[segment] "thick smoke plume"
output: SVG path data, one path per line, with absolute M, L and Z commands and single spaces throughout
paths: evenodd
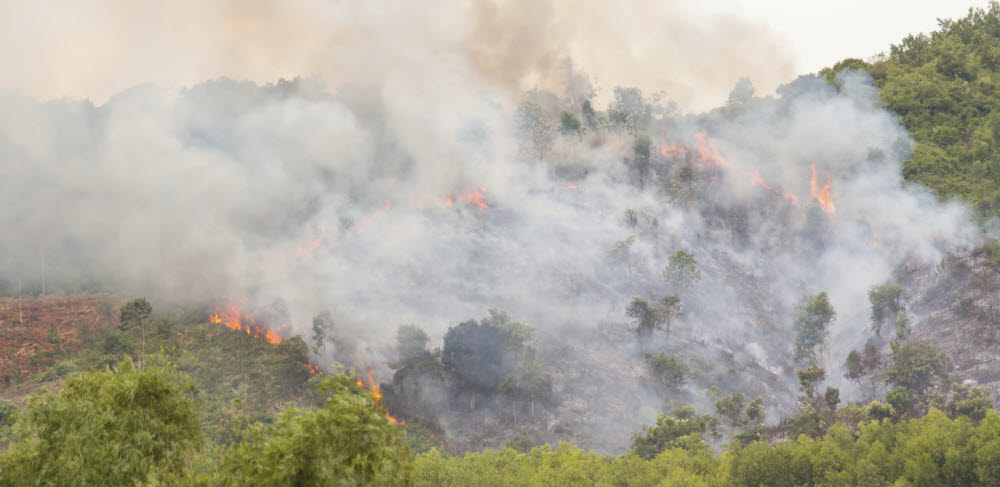
M 702 56 L 688 41 L 726 31 L 764 42 L 714 42 L 719 59 L 703 78 L 707 90 L 736 84 L 730 70 L 753 74 L 771 38 L 751 36 L 752 25 L 691 27 L 673 5 L 650 19 L 648 44 L 615 58 L 607 41 L 629 26 L 599 23 L 609 18 L 594 4 L 508 2 L 456 11 L 423 7 L 407 14 L 371 5 L 308 2 L 303 14 L 266 2 L 210 8 L 196 26 L 222 20 L 219 34 L 196 28 L 192 38 L 221 43 L 197 64 L 135 52 L 112 31 L 106 33 L 110 59 L 124 59 L 130 68 L 177 69 L 184 90 L 145 85 L 122 90 L 101 104 L 67 99 L 43 102 L 14 93 L 0 94 L 0 189 L 8 205 L 0 213 L 0 275 L 7 283 L 38 280 L 43 258 L 50 281 L 97 281 L 117 289 L 200 301 L 244 296 L 253 308 L 284 302 L 296 333 L 306 334 L 312 316 L 329 309 L 340 337 L 350 337 L 363 361 L 381 365 L 399 323 L 421 323 L 438 340 L 448 326 L 497 308 L 537 328 L 542 341 L 587 344 L 625 328 L 625 306 L 635 295 L 654 301 L 674 291 L 661 276 L 670 254 L 683 249 L 696 256 L 702 276 L 697 288 L 683 295 L 684 311 L 669 336 L 650 346 L 671 349 L 692 342 L 790 382 L 791 309 L 803 295 L 827 291 L 838 314 L 828 355 L 832 369 L 863 339 L 867 325 L 867 290 L 906 266 L 935 264 L 949 251 L 976 243 L 977 231 L 962 205 L 938 202 L 928 191 L 905 184 L 899 171 L 912 143 L 893 115 L 880 108 L 874 86 L 861 74 L 846 74 L 835 86 L 810 75 L 781 86 L 776 97 L 754 98 L 748 81 L 739 83 L 726 106 L 700 115 L 681 115 L 665 106 L 645 126 L 654 144 L 649 169 L 636 166 L 632 136 L 623 127 L 592 127 L 586 135 L 561 137 L 543 160 L 526 154 L 514 118 L 522 82 L 533 79 L 559 94 L 538 90 L 529 95 L 544 107 L 579 108 L 594 86 L 564 61 L 572 53 L 603 72 L 625 71 L 639 82 L 662 82 L 672 101 L 697 89 Z M 96 59 L 71 70 L 63 65 L 39 70 L 38 95 L 72 91 L 66 82 L 105 87 L 144 78 Z M 636 367 L 639 345 L 623 339 L 594 353 L 600 363 Z M 243 79 L 312 72 L 319 77 L 271 83 L 195 79 L 206 65 Z M 603 435 L 621 434 L 613 449 L 649 417 L 623 414 L 600 425 Z M 629 71 L 611 59 L 660 59 L 683 80 L 679 81 L 646 69 Z M 624 390 L 636 391 L 649 412 L 661 407 L 633 373 Z M 826 212 L 811 194 L 827 184 L 836 212 Z M 685 199 L 675 189 L 686 166 L 693 174 Z M 322 362 L 342 360 L 334 346 Z M 232 56 L 248 43 L 253 56 Z M 775 398 L 777 406 L 791 403 L 790 393 Z
M 190 86 L 220 76 L 264 82 L 299 76 L 320 78 L 330 87 L 354 81 L 379 85 L 429 83 L 430 87 L 409 86 L 413 93 L 486 85 L 515 95 L 526 88 L 562 89 L 567 76 L 565 59 L 572 58 L 609 90 L 616 85 L 638 86 L 648 91 L 666 90 L 681 106 L 707 108 L 723 100 L 731 84 L 746 75 L 767 92 L 794 75 L 795 64 L 784 40 L 764 25 L 725 15 L 707 14 L 680 1 L 610 3 L 593 0 L 578 1 L 554 0 L 429 1 L 420 3 L 307 0 L 288 2 L 277 0 L 204 2 L 181 0 L 166 3 L 113 0 L 61 1 L 53 2 L 5 2 L 0 8 L 0 61 L 8 75 L 0 79 L 0 88 L 39 98 L 90 97 L 101 103 L 126 88 L 149 82 L 172 87 Z

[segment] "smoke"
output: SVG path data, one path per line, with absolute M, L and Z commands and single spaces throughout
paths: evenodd
M 382 85 L 394 82 L 416 83 L 424 80 L 440 90 L 484 83 L 513 95 L 530 88 L 561 90 L 571 72 L 564 68 L 568 58 L 586 67 L 593 80 L 606 87 L 627 84 L 649 90 L 666 90 L 682 107 L 703 109 L 722 101 L 729 87 L 741 76 L 747 76 L 767 92 L 794 74 L 795 65 L 785 40 L 764 25 L 721 14 L 708 14 L 679 2 L 629 2 L 628 6 L 590 0 L 572 2 L 564 0 L 433 1 L 409 5 L 397 2 L 253 1 L 230 0 L 208 4 L 191 0 L 164 3 L 115 0 L 36 2 L 8 2 L 0 7 L 0 60 L 7 74 L 0 82 L 0 88 L 37 98 L 90 97 L 100 104 L 122 90 L 139 84 L 154 83 L 169 87 L 189 86 L 221 76 L 265 83 L 283 77 L 317 77 L 331 87 L 354 82 Z
M 596 2 L 511 2 L 435 8 L 303 1 L 292 10 L 276 2 L 198 4 L 201 16 L 187 18 L 193 4 L 176 2 L 140 7 L 131 2 L 71 3 L 43 22 L 38 7 L 23 3 L 19 16 L 1 15 L 9 36 L 24 36 L 26 50 L 0 52 L 14 73 L 0 98 L 0 189 L 8 204 L 0 214 L 1 279 L 35 281 L 43 258 L 51 280 L 66 282 L 94 280 L 122 290 L 197 300 L 242 296 L 259 309 L 284 301 L 295 333 L 306 334 L 312 315 L 331 310 L 339 338 L 357 343 L 356 355 L 372 365 L 384 364 L 397 325 L 418 322 L 438 341 L 448 327 L 496 308 L 539 329 L 540 342 L 568 347 L 565 363 L 607 370 L 575 380 L 594 383 L 560 411 L 594 432 L 582 442 L 619 450 L 628 434 L 601 442 L 602 436 L 634 430 L 651 419 L 633 412 L 659 410 L 662 398 L 644 386 L 642 351 L 699 352 L 746 372 L 719 387 L 770 392 L 780 406 L 794 400 L 790 355 L 792 307 L 804 295 L 826 291 L 838 313 L 826 364 L 832 372 L 867 333 L 867 290 L 907 263 L 934 264 L 949 252 L 975 243 L 979 233 L 961 204 L 940 202 L 927 191 L 904 183 L 899 170 L 913 143 L 894 116 L 880 108 L 872 82 L 856 72 L 838 79 L 839 89 L 813 75 L 780 86 L 775 97 L 755 98 L 744 80 L 724 107 L 695 116 L 658 111 L 646 128 L 654 143 L 650 174 L 638 178 L 631 135 L 612 127 L 593 126 L 583 137 L 561 137 L 544 162 L 523 156 L 512 118 L 522 87 L 539 87 L 533 95 L 574 109 L 592 87 L 566 60 L 569 55 L 598 79 L 665 88 L 670 100 L 698 106 L 745 75 L 764 86 L 789 74 L 773 36 L 737 19 L 700 19 L 671 2 L 650 10 L 606 9 Z M 624 307 L 636 295 L 654 302 L 675 290 L 661 276 L 669 256 L 679 249 L 694 253 L 703 277 L 696 288 L 680 294 L 685 306 L 670 335 L 639 344 L 627 330 Z M 836 213 L 825 213 L 810 195 L 813 166 L 818 188 L 829 182 Z M 690 200 L 676 196 L 685 165 L 694 171 Z M 41 24 L 64 33 L 53 43 L 27 31 Z M 37 99 L 65 94 L 109 97 L 106 102 Z M 698 157 L 699 148 L 716 150 L 730 167 Z M 151 8 L 155 30 L 130 21 Z M 312 77 L 262 84 L 284 74 Z M 87 37 L 56 56 L 56 46 Z M 321 360 L 344 360 L 335 349 Z

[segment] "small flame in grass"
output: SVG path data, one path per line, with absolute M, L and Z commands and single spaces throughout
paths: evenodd
M 831 184 L 829 179 L 822 188 L 818 188 L 815 164 L 811 164 L 811 170 L 812 174 L 810 184 L 810 196 L 816 199 L 819 203 L 823 211 L 833 214 L 836 209 L 830 194 L 830 188 Z
M 380 407 L 382 407 L 381 401 L 383 396 L 373 378 L 371 369 L 369 368 L 367 372 L 368 381 L 370 385 L 370 392 L 376 404 Z M 390 423 L 395 424 L 405 425 L 405 420 L 400 420 L 386 412 L 385 417 Z M 366 388 L 366 387 L 363 381 L 359 376 L 355 382 L 356 385 L 361 388 Z
M 239 310 L 233 303 L 232 297 L 229 297 L 228 305 L 224 308 L 216 308 L 209 318 L 209 321 L 214 324 L 221 324 L 234 331 L 243 331 L 256 338 L 261 338 L 272 344 L 279 344 L 283 339 L 272 330 L 268 328 L 257 326 L 252 316 Z

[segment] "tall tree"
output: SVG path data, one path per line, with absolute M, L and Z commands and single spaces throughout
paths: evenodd
M 701 277 L 700 271 L 697 266 L 697 261 L 694 255 L 683 250 L 678 250 L 668 258 L 668 263 L 663 273 L 663 277 L 671 284 L 677 293 L 688 292 L 695 288 Z
M 334 328 L 334 322 L 330 311 L 324 311 L 313 318 L 312 322 L 313 340 L 313 353 L 318 354 L 326 349 L 326 343 Z
M 399 326 L 397 330 L 396 335 L 396 348 L 401 364 L 406 364 L 421 359 L 427 353 L 426 346 L 429 338 L 426 332 L 418 326 L 413 324 Z
M 608 109 L 608 115 L 612 122 L 622 127 L 631 135 L 637 135 L 650 121 L 652 114 L 651 106 L 638 88 L 615 87 L 613 98 Z
M 540 160 L 545 158 L 548 153 L 558 134 L 556 123 L 552 119 L 541 105 L 525 98 L 518 107 L 516 117 L 516 126 L 518 134 L 522 142 L 522 150 L 528 155 Z
M 896 329 L 898 335 L 904 335 L 908 330 L 908 319 L 905 315 L 905 308 L 907 297 L 902 286 L 896 283 L 887 283 L 872 287 L 868 292 L 868 296 L 871 307 L 871 326 L 876 335 L 880 335 L 883 327 L 888 325 Z M 905 325 L 901 328 L 899 324 L 901 314 Z M 899 333 L 902 328 L 903 333 Z
M 794 359 L 801 364 L 816 364 L 819 353 L 826 350 L 830 334 L 829 327 L 837 317 L 825 291 L 813 296 L 804 296 L 795 307 L 796 313 L 793 326 L 796 336 L 794 346 Z
M 143 297 L 128 302 L 122 305 L 120 309 L 120 329 L 126 330 L 132 327 L 138 326 L 141 331 L 142 355 L 140 359 L 140 369 L 144 366 L 146 352 L 145 351 L 145 337 L 144 322 L 150 315 L 152 311 L 152 305 Z

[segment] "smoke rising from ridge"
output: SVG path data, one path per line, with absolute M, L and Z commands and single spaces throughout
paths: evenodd
M 112 0 L 37 2 L 9 2 L 0 7 L 0 47 L 0 63 L 9 73 L 0 82 L 0 88 L 38 98 L 90 97 L 100 104 L 118 92 L 138 84 L 153 83 L 173 88 L 189 86 L 222 76 L 265 83 L 283 77 L 316 77 L 332 87 L 345 83 L 385 84 L 392 81 L 450 83 L 442 74 L 454 70 L 466 70 L 460 82 L 486 82 L 513 95 L 530 88 L 561 90 L 567 74 L 563 63 L 570 58 L 582 65 L 607 90 L 617 85 L 638 86 L 648 91 L 665 89 L 681 107 L 704 109 L 722 101 L 729 87 L 741 76 L 749 76 L 762 90 L 769 91 L 794 74 L 794 62 L 783 40 L 766 26 L 730 16 L 705 14 L 676 1 L 621 5 L 591 0 L 582 1 L 548 0 L 540 2 L 516 0 L 402 3 L 302 1 L 147 2 Z
M 673 102 L 703 86 L 709 92 L 760 66 L 756 53 L 773 45 L 768 35 L 735 49 L 675 47 L 728 30 L 740 39 L 756 36 L 751 25 L 700 27 L 673 4 L 647 19 L 603 15 L 596 3 L 578 3 L 575 11 L 556 1 L 546 4 L 511 2 L 456 11 L 389 9 L 375 5 L 307 2 L 301 10 L 287 10 L 269 2 L 212 7 L 187 30 L 153 29 L 166 37 L 142 40 L 137 51 L 125 40 L 134 34 L 126 20 L 143 10 L 130 4 L 102 3 L 116 28 L 99 33 L 77 53 L 90 61 L 68 70 L 45 54 L 36 94 L 72 92 L 70 85 L 105 87 L 152 80 L 143 74 L 163 68 L 183 90 L 141 84 L 115 93 L 103 104 L 70 100 L 43 102 L 10 92 L 0 95 L 0 186 L 10 205 L 0 213 L 1 278 L 9 282 L 35 277 L 43 255 L 51 274 L 69 282 L 90 278 L 124 289 L 177 298 L 212 299 L 244 295 L 257 308 L 283 299 L 298 333 L 306 334 L 311 316 L 331 309 L 339 333 L 359 343 L 363 360 L 380 365 L 397 324 L 421 323 L 436 341 L 449 326 L 497 307 L 537 328 L 547 340 L 569 343 L 625 324 L 624 306 L 636 295 L 654 301 L 675 291 L 661 277 L 669 255 L 680 249 L 695 254 L 703 276 L 698 288 L 683 296 L 685 312 L 659 347 L 699 343 L 788 379 L 792 307 L 803 295 L 827 291 L 838 314 L 829 353 L 832 371 L 867 330 L 867 290 L 907 263 L 936 264 L 949 251 L 975 244 L 979 234 L 962 205 L 938 202 L 928 191 L 903 183 L 899 166 L 913 143 L 893 115 L 880 108 L 871 81 L 858 73 L 841 76 L 839 90 L 818 77 L 806 76 L 778 88 L 777 97 L 751 98 L 744 83 L 729 106 L 699 115 L 659 114 L 646 126 L 654 145 L 651 173 L 638 179 L 630 134 L 620 127 L 593 128 L 583 137 L 561 137 L 545 161 L 523 156 L 513 116 L 525 79 L 562 91 L 568 54 L 585 68 L 663 84 Z M 539 89 L 530 96 L 574 109 L 589 86 L 577 72 L 563 99 Z M 630 71 L 630 59 L 656 58 L 668 44 L 665 66 L 680 82 L 656 75 L 661 65 Z M 810 194 L 813 166 L 817 187 L 828 183 L 837 213 L 824 213 Z M 650 37 L 616 58 L 613 39 L 629 28 Z M 695 172 L 689 200 L 677 197 L 672 186 L 687 165 Z M 267 84 L 213 77 L 217 74 L 270 81 L 276 72 L 317 77 Z M 600 425 L 607 432 L 629 432 L 650 419 L 631 417 Z M 160 5 L 164 26 L 187 8 L 182 3 Z M 716 150 L 731 168 L 695 156 L 700 145 Z M 631 344 L 607 358 L 627 363 L 642 347 Z M 655 411 L 661 399 L 636 392 L 640 404 Z M 701 48 L 712 51 L 720 62 L 700 66 Z M 201 57 L 183 58 L 202 44 L 212 46 Z M 638 212 L 632 224 L 622 217 L 627 208 Z M 322 361 L 342 360 L 334 349 Z M 175 45 L 179 31 L 189 44 Z M 643 390 L 634 376 L 630 391 Z

